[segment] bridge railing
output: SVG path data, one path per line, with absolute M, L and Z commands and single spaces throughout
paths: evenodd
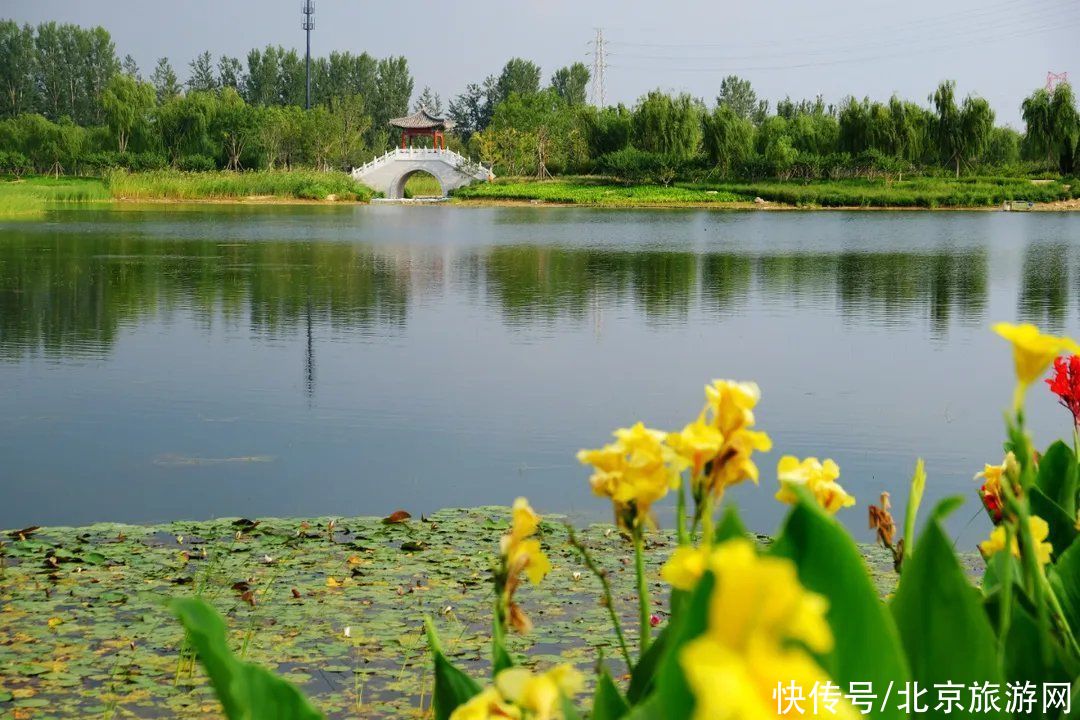
M 390 161 L 400 159 L 440 159 L 461 169 L 465 172 L 476 175 L 490 176 L 491 170 L 450 149 L 414 148 L 394 148 L 381 156 L 375 157 L 370 161 L 359 167 L 354 167 L 351 174 L 355 177 L 359 177 L 367 171 Z

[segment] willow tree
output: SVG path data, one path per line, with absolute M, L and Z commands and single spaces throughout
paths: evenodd
M 1073 160 L 1077 145 L 1077 140 L 1080 133 L 1080 116 L 1078 116 L 1075 99 L 1071 86 L 1067 83 L 1062 83 L 1057 86 L 1050 100 L 1049 115 L 1054 149 L 1057 153 L 1059 170 L 1064 174 L 1074 171 Z
M 156 99 L 154 86 L 140 81 L 129 75 L 117 74 L 112 77 L 103 92 L 101 102 L 107 124 L 117 143 L 117 148 L 120 153 L 126 153 L 131 134 L 149 123 L 149 116 L 155 105 Z
M 931 97 L 936 111 L 935 124 L 935 136 L 942 161 L 954 166 L 956 177 L 960 175 L 961 166 L 979 155 L 987 145 L 993 126 L 994 113 L 985 99 L 972 96 L 966 97 L 961 107 L 957 105 L 955 99 L 955 82 L 943 81 Z
M 722 175 L 727 175 L 753 154 L 755 128 L 751 121 L 740 116 L 730 107 L 725 105 L 718 105 L 712 112 L 704 116 L 702 126 L 704 150 L 711 164 L 717 168 Z
M 649 93 L 642 99 L 634 111 L 632 122 L 634 146 L 641 150 L 670 156 L 679 160 L 689 159 L 697 154 L 701 140 L 701 121 L 703 109 L 700 103 L 686 93 L 673 97 L 658 90 Z

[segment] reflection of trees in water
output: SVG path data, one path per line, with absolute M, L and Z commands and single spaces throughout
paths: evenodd
M 219 316 L 230 322 L 249 322 L 253 331 L 276 335 L 293 334 L 310 319 L 314 323 L 346 328 L 404 324 L 409 290 L 409 270 L 400 268 L 394 255 L 374 255 L 369 248 L 336 243 L 248 243 L 223 245 L 213 241 L 159 241 L 140 238 L 93 235 L 73 237 L 49 236 L 38 233 L 8 233 L 0 245 L 0 354 L 15 357 L 38 350 L 53 355 L 102 352 L 112 345 L 120 327 L 151 317 L 166 317 L 183 308 L 208 326 Z
M 1050 330 L 1061 331 L 1064 327 L 1069 297 L 1068 247 L 1061 243 L 1044 244 L 1032 243 L 1025 248 L 1018 304 L 1018 315 L 1022 320 L 1033 323 Z
M 15 357 L 38 351 L 59 355 L 106 351 L 122 326 L 185 311 L 208 327 L 216 321 L 249 326 L 254 333 L 299 337 L 322 325 L 347 330 L 404 326 L 411 298 L 450 288 L 467 303 L 492 305 L 513 325 L 552 324 L 562 319 L 583 322 L 595 307 L 636 306 L 647 321 L 684 320 L 695 307 L 712 314 L 738 312 L 756 303 L 788 305 L 833 303 L 842 316 L 862 321 L 891 323 L 926 320 L 935 332 L 944 333 L 952 320 L 981 320 L 987 297 L 987 257 L 984 250 L 872 253 L 867 252 L 762 254 L 579 248 L 525 245 L 457 250 L 318 242 L 254 242 L 225 244 L 210 240 L 151 240 L 139 235 L 52 235 L 36 232 L 9 232 L 0 246 L 0 355 Z M 1067 271 L 1061 246 L 1029 247 L 1021 296 L 1021 314 L 1061 320 L 1067 298 Z

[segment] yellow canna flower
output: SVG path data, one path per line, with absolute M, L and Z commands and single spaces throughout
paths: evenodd
M 502 671 L 495 677 L 495 685 L 501 695 L 529 713 L 529 717 L 534 720 L 549 720 L 562 717 L 560 706 L 560 696 L 571 697 L 582 690 L 583 679 L 580 673 L 568 664 L 562 664 L 542 674 L 535 674 L 524 668 L 510 668 Z
M 525 633 L 532 629 L 532 623 L 513 599 L 523 572 L 532 584 L 538 584 L 552 568 L 550 561 L 543 551 L 539 540 L 531 537 L 538 530 L 540 518 L 533 510 L 525 498 L 517 498 L 513 506 L 510 532 L 503 536 L 500 541 L 501 565 L 496 575 L 496 590 L 504 598 L 505 614 L 500 620 L 519 632 Z
M 516 720 L 521 719 L 521 712 L 515 707 L 505 702 L 499 692 L 493 688 L 487 688 L 466 702 L 458 706 L 451 714 L 449 720 L 500 720 L 508 718 Z
M 579 461 L 595 468 L 590 480 L 594 494 L 612 499 L 617 523 L 625 529 L 632 529 L 648 518 L 653 504 L 666 495 L 669 489 L 677 486 L 681 464 L 675 452 L 663 442 L 667 436 L 663 432 L 647 428 L 640 422 L 629 428 L 615 430 L 616 441 L 596 450 L 581 450 L 577 455 Z
M 1017 325 L 1001 322 L 993 326 L 994 331 L 1012 344 L 1017 385 L 1014 395 L 1014 408 L 1019 409 L 1022 405 L 1024 392 L 1027 386 L 1037 380 L 1055 358 L 1063 353 L 1080 354 L 1080 346 L 1070 338 L 1043 334 L 1033 324 L 1021 324 Z
M 825 616 L 828 605 L 823 597 L 805 590 L 799 582 L 794 564 L 787 559 L 758 556 L 751 541 L 735 538 L 712 549 L 704 564 L 714 574 L 716 584 L 710 600 L 707 632 L 684 647 L 679 659 L 696 699 L 695 720 L 754 720 L 777 717 L 777 703 L 772 694 L 779 682 L 796 684 L 808 689 L 829 679 L 810 654 L 792 643 L 798 640 L 813 652 L 826 653 L 833 647 L 833 637 Z M 852 720 L 858 715 L 845 701 L 837 701 L 836 715 Z M 685 553 L 679 562 L 684 570 L 695 571 L 695 562 Z
M 1052 544 L 1045 541 L 1049 535 L 1049 527 L 1046 521 L 1038 516 L 1029 516 L 1029 526 L 1035 546 L 1036 557 L 1041 566 L 1050 562 L 1053 549 Z M 1004 525 L 998 525 L 992 531 L 988 539 L 979 544 L 979 548 L 984 557 L 988 558 L 1005 549 L 1006 541 L 1006 529 Z M 1014 533 L 1011 551 L 1013 556 L 1019 557 L 1020 553 L 1018 540 Z
M 661 578 L 675 589 L 684 590 L 691 590 L 705 573 L 708 556 L 708 551 L 703 548 L 687 546 L 679 546 L 661 569 Z
M 692 476 L 697 477 L 702 471 L 706 463 L 716 457 L 723 445 L 723 435 L 718 429 L 706 423 L 703 414 L 697 420 L 686 425 L 681 432 L 668 434 L 666 441 L 679 457 L 685 466 L 691 468 Z
M 767 433 L 752 430 L 755 420 L 753 410 L 760 398 L 760 390 L 755 383 L 726 380 L 715 380 L 706 389 L 705 423 L 715 428 L 721 434 L 723 442 L 712 458 L 708 474 L 704 479 L 705 489 L 719 499 L 727 487 L 749 480 L 757 484 L 759 476 L 758 468 L 751 458 L 754 451 L 769 451 L 773 445 Z
M 775 497 L 782 502 L 793 504 L 797 501 L 796 487 L 806 487 L 825 510 L 830 513 L 834 513 L 841 509 L 855 504 L 855 498 L 848 494 L 836 481 L 840 473 L 839 467 L 832 459 L 826 459 L 823 463 L 814 457 L 807 458 L 801 462 L 794 456 L 785 456 L 779 461 L 777 471 L 780 484 L 780 488 Z

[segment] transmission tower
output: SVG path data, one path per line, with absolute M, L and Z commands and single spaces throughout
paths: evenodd
M 1046 88 L 1047 92 L 1053 92 L 1058 85 L 1068 83 L 1068 72 L 1055 73 L 1051 71 L 1047 71 Z
M 306 33 L 306 53 L 305 58 L 306 80 L 306 100 L 305 105 L 306 109 L 310 109 L 311 105 L 311 32 L 314 28 L 314 21 L 313 17 L 315 11 L 314 0 L 305 0 L 301 10 L 304 17 L 302 27 Z
M 593 103 L 601 108 L 606 107 L 606 88 L 605 73 L 607 65 L 607 53 L 602 28 L 597 28 L 595 40 L 591 44 L 593 45 L 592 94 Z

